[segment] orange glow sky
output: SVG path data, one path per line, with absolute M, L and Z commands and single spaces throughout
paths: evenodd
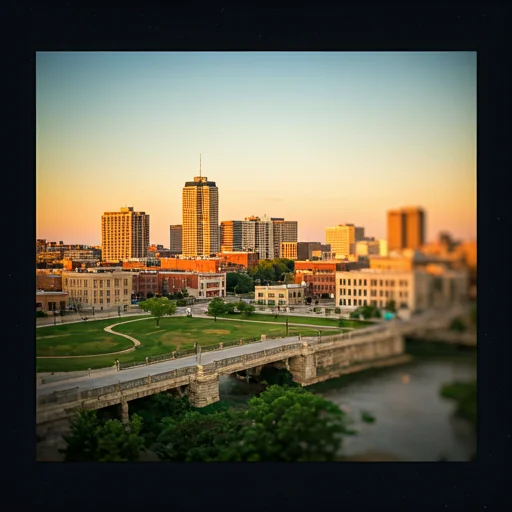
M 101 214 L 127 205 L 150 214 L 150 242 L 169 246 L 169 224 L 181 224 L 181 195 L 184 184 L 198 174 L 201 152 L 203 174 L 219 186 L 219 220 L 241 220 L 250 215 L 281 217 L 299 222 L 299 241 L 325 241 L 325 227 L 349 222 L 365 227 L 366 235 L 386 239 L 386 210 L 416 204 L 427 211 L 427 240 L 434 240 L 443 229 L 462 239 L 476 239 L 476 52 L 285 53 L 215 52 L 202 53 L 102 52 L 47 52 L 37 54 L 36 237 L 68 243 L 101 244 Z

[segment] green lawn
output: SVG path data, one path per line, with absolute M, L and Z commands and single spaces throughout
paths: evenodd
M 101 354 L 120 351 L 132 347 L 133 343 L 128 339 L 103 331 L 105 327 L 115 324 L 117 320 L 109 319 L 104 320 L 94 321 L 79 323 L 64 324 L 53 326 L 49 326 L 36 329 L 36 356 L 63 356 L 97 354 Z
M 240 321 L 232 321 L 181 317 L 165 317 L 160 320 L 160 327 L 157 328 L 155 319 L 150 317 L 145 320 L 125 323 L 114 328 L 115 331 L 132 336 L 141 342 L 141 346 L 134 351 L 124 354 L 82 358 L 56 359 L 37 359 L 37 372 L 74 371 L 99 368 L 112 366 L 116 358 L 123 362 L 144 360 L 145 357 L 169 353 L 175 350 L 192 348 L 195 341 L 205 347 L 228 341 L 258 337 L 265 333 L 268 337 L 285 337 L 285 325 L 272 325 Z M 113 324 L 112 320 L 104 320 L 87 324 L 72 324 L 38 329 L 38 346 L 42 335 L 47 336 L 64 333 L 70 335 L 62 338 L 44 338 L 48 352 L 52 341 L 56 351 L 60 350 L 59 355 L 68 355 L 62 353 L 61 347 L 67 338 L 74 338 L 74 331 L 78 338 L 89 343 L 101 341 L 106 336 L 111 336 L 103 331 L 104 326 Z M 289 335 L 317 336 L 317 329 L 304 327 L 289 327 Z M 129 342 L 126 348 L 133 346 L 129 340 L 119 337 L 120 343 Z M 342 331 L 330 329 L 324 333 L 334 334 Z M 55 331 L 68 326 L 69 331 Z M 88 335 L 84 336 L 83 328 L 88 329 Z M 109 349 L 102 352 L 114 351 Z

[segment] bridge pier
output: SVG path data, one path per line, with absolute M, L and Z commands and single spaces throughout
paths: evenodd
M 316 378 L 317 374 L 316 369 L 316 361 L 314 353 L 310 353 L 310 349 L 306 348 L 301 355 L 293 357 L 289 359 L 289 370 L 292 375 L 294 381 L 302 385 L 306 385 Z
M 197 370 L 196 379 L 191 379 L 189 386 L 189 401 L 192 406 L 197 408 L 204 407 L 220 400 L 219 391 L 219 377 L 216 371 L 214 364 L 210 363 L 209 365 L 198 365 Z
M 124 400 L 121 403 L 121 421 L 124 423 L 128 423 L 129 421 L 129 412 L 128 401 Z

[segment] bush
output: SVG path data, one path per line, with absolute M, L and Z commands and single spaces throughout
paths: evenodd
M 38 311 L 40 310 L 36 311 L 36 318 L 41 318 L 49 316 L 43 311 Z
M 335 311 L 335 314 L 339 314 L 341 313 L 341 309 L 338 307 L 336 307 L 334 311 Z

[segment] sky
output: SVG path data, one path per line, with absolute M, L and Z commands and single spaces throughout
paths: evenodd
M 36 237 L 71 244 L 101 245 L 101 214 L 128 206 L 150 215 L 150 242 L 169 247 L 169 225 L 182 223 L 181 204 L 183 184 L 199 174 L 200 153 L 203 174 L 219 188 L 219 220 L 243 220 L 251 215 L 277 217 L 298 221 L 299 241 L 325 241 L 325 227 L 348 223 L 364 226 L 366 236 L 386 239 L 386 211 L 404 206 L 420 206 L 425 209 L 427 242 L 436 240 L 440 231 L 449 231 L 456 239 L 476 239 L 476 52 L 38 52 L 36 59 Z

